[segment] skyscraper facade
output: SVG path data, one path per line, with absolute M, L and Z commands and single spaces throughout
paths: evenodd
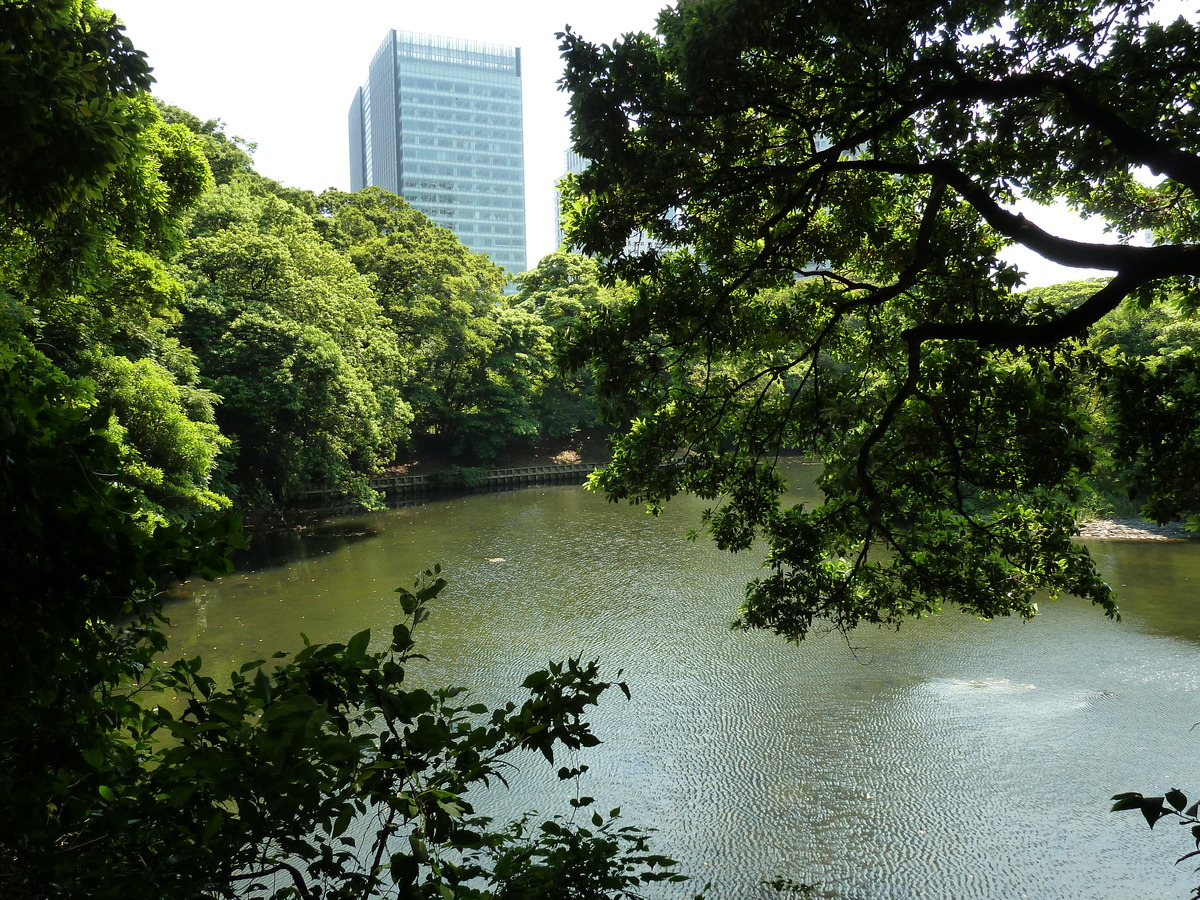
M 436 223 L 453 231 L 473 251 L 485 253 L 514 274 L 526 270 L 526 254 L 521 64 L 520 49 L 455 39 L 390 31 L 370 64 L 367 82 L 356 92 L 349 114 L 351 190 L 373 185 L 398 194 Z

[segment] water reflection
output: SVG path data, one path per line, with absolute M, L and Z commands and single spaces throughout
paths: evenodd
M 798 647 L 763 633 L 734 633 L 725 628 L 758 561 L 683 540 L 701 505 L 684 500 L 657 519 L 567 486 L 451 499 L 339 525 L 369 537 L 311 545 L 286 567 L 249 571 L 195 590 L 172 607 L 174 645 L 180 653 L 202 652 L 220 672 L 248 656 L 296 646 L 300 630 L 316 640 L 342 639 L 366 626 L 385 636 L 400 612 L 390 588 L 436 560 L 444 564 L 452 586 L 421 640 L 431 658 L 420 677 L 467 684 L 489 701 L 507 698 L 526 673 L 562 655 L 600 656 L 611 673 L 623 668 L 635 699 L 608 699 L 594 718 L 605 744 L 577 759 L 592 766 L 584 790 L 634 820 L 660 828 L 660 849 L 674 853 L 721 898 L 757 896 L 759 880 L 780 874 L 821 886 L 831 896 L 847 898 L 1127 898 L 1186 896 L 1194 876 L 1171 863 L 1187 846 L 1168 826 L 1150 833 L 1135 815 L 1108 815 L 1108 796 L 1121 789 L 1164 790 L 1189 777 L 1195 760 L 1200 621 L 1190 586 L 1200 575 L 1200 546 L 1164 544 L 1096 544 L 1092 551 L 1122 594 L 1125 621 L 1119 625 L 1074 600 L 1048 604 L 1036 620 L 980 622 L 957 613 L 887 631 L 817 635 Z M 514 791 L 491 799 L 497 813 L 566 807 L 565 788 L 533 760 L 514 776 Z

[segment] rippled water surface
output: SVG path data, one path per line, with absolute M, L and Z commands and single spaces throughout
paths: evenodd
M 429 657 L 422 678 L 468 685 L 486 700 L 506 698 L 527 673 L 565 655 L 599 657 L 611 674 L 622 668 L 634 698 L 608 697 L 592 719 L 605 744 L 576 757 L 592 766 L 581 789 L 629 820 L 658 827 L 656 849 L 677 857 L 718 898 L 769 897 L 758 882 L 778 875 L 820 885 L 820 896 L 844 898 L 1020 898 L 1110 900 L 1185 897 L 1200 876 L 1172 862 L 1188 849 L 1183 830 L 1165 822 L 1151 833 L 1136 813 L 1109 814 L 1111 793 L 1196 786 L 1200 625 L 1200 546 L 1188 544 L 1094 544 L 1091 549 L 1122 596 L 1125 619 L 1119 625 L 1075 600 L 1046 605 L 1037 620 L 981 622 L 955 612 L 892 632 L 862 630 L 851 638 L 818 634 L 797 647 L 768 634 L 732 632 L 726 627 L 758 559 L 729 556 L 683 537 L 703 506 L 691 500 L 675 501 L 660 519 L 566 486 L 461 498 L 331 523 L 326 534 L 286 547 L 287 562 L 267 564 L 212 584 L 189 585 L 192 594 L 170 605 L 175 651 L 202 654 L 216 672 L 257 654 L 296 647 L 301 630 L 314 640 L 341 640 L 367 626 L 386 636 L 401 613 L 390 589 L 440 561 L 451 584 L 420 640 Z M 565 809 L 568 791 L 531 757 L 513 779 L 513 791 L 488 801 L 497 813 Z

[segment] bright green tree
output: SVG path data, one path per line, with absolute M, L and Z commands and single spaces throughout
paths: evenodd
M 534 441 L 543 431 L 539 405 L 550 369 L 550 329 L 535 306 L 500 295 L 507 279 L 502 269 L 464 246 L 451 232 L 434 224 L 400 198 L 376 187 L 351 194 L 329 191 L 321 196 L 322 230 L 332 244 L 347 254 L 361 273 L 369 276 L 399 341 L 409 377 L 403 392 L 414 411 L 414 432 L 436 435 L 449 454 L 470 462 L 492 462 L 517 445 Z
M 71 865 L 71 833 L 98 814 L 96 764 L 126 744 L 112 726 L 122 715 L 116 687 L 142 671 L 159 642 L 137 614 L 140 603 L 151 601 L 161 579 L 222 568 L 237 522 L 202 514 L 225 504 L 206 488 L 221 441 L 208 419 L 209 400 L 171 370 L 187 373 L 189 354 L 160 337 L 163 319 L 178 288 L 165 276 L 164 255 L 179 237 L 176 216 L 207 184 L 207 168 L 185 135 L 163 126 L 141 92 L 149 82 L 145 61 L 129 45 L 114 20 L 88 2 L 7 3 L 0 8 L 0 37 L 10 49 L 0 61 L 0 95 L 6 121 L 0 165 L 3 229 L 0 233 L 0 553 L 3 559 L 1 626 L 14 644 L 0 662 L 0 714 L 7 723 L 0 745 L 0 890 L 10 896 L 55 896 L 65 892 L 53 875 L 55 858 Z
M 276 194 L 271 183 L 252 175 L 240 175 L 206 195 L 191 219 L 189 244 L 179 258 L 178 271 L 188 290 L 178 337 L 197 351 L 204 384 L 222 398 L 216 421 L 237 446 L 233 478 L 248 501 L 260 503 L 283 499 L 306 483 L 330 483 L 363 491 L 362 478 L 394 460 L 398 444 L 407 439 L 411 414 L 400 393 L 405 377 L 400 348 L 369 281 L 316 231 L 310 213 Z
M 320 196 L 320 208 L 327 217 L 322 231 L 333 245 L 346 254 L 359 271 L 370 278 L 406 359 L 407 381 L 404 394 L 414 410 L 414 433 L 441 435 L 448 446 L 466 449 L 458 431 L 473 402 L 465 396 L 475 379 L 486 377 L 481 371 L 494 348 L 497 331 L 495 316 L 506 275 L 484 255 L 471 253 L 449 230 L 436 226 L 401 198 L 374 186 L 353 194 L 330 191 Z M 491 431 L 497 423 L 478 424 L 479 434 Z
M 4 191 L 0 215 L 0 315 L 38 345 L 67 378 L 90 380 L 79 388 L 108 409 L 108 426 L 121 448 L 127 476 L 139 487 L 141 500 L 162 522 L 229 506 L 211 485 L 219 455 L 228 445 L 213 423 L 213 397 L 200 388 L 192 355 L 168 334 L 182 291 L 169 272 L 168 260 L 182 242 L 181 215 L 212 183 L 201 149 L 186 128 L 165 123 L 143 90 L 151 81 L 144 57 L 132 48 L 111 16 L 88 3 L 9 3 L 0 8 L 0 32 L 12 48 L 0 64 L 0 82 L 6 87 L 0 105 L 6 124 L 0 176 Z
M 199 139 L 204 155 L 208 162 L 214 182 L 218 185 L 228 184 L 238 175 L 254 175 L 253 155 L 256 145 L 241 138 L 227 134 L 221 120 L 203 120 L 181 108 L 158 102 L 156 103 L 165 122 L 183 126 Z
M 144 54 L 135 49 L 112 14 L 85 0 L 9 0 L 0 7 L 0 31 L 7 45 L 0 63 L 0 81 L 6 87 L 0 99 L 0 120 L 5 123 L 0 155 L 0 200 L 4 215 L 28 223 L 55 219 L 75 203 L 97 198 L 138 139 L 141 128 L 137 108 L 140 96 L 153 80 Z
M 505 299 L 473 322 L 472 354 L 465 358 L 441 408 L 441 424 L 454 455 L 475 462 L 492 463 L 517 446 L 532 444 L 541 433 L 538 403 L 550 370 L 550 329 L 536 312 Z

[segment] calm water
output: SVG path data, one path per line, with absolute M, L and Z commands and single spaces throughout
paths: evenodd
M 605 744 L 574 758 L 592 766 L 581 787 L 605 809 L 620 805 L 627 820 L 658 827 L 656 849 L 674 855 L 719 898 L 770 897 L 758 882 L 779 875 L 821 885 L 823 896 L 843 898 L 1013 898 L 1127 900 L 1186 896 L 1200 876 L 1172 862 L 1188 849 L 1184 829 L 1164 823 L 1150 833 L 1137 813 L 1109 814 L 1109 796 L 1118 791 L 1200 787 L 1197 694 L 1200 678 L 1199 544 L 1092 544 L 1092 550 L 1123 597 L 1124 621 L 1117 625 L 1078 601 L 1047 604 L 1037 620 L 981 622 L 955 612 L 892 632 L 862 630 L 851 638 L 821 634 L 796 647 L 766 633 L 735 633 L 726 628 L 757 559 L 729 556 L 683 537 L 702 507 L 678 500 L 659 519 L 569 486 L 461 498 L 333 523 L 327 535 L 294 542 L 279 559 L 213 584 L 199 584 L 169 607 L 176 653 L 202 653 L 214 672 L 227 671 L 243 659 L 297 646 L 301 630 L 315 640 L 341 640 L 368 626 L 384 637 L 401 614 L 390 589 L 440 561 L 451 584 L 420 640 L 430 658 L 422 677 L 469 686 L 486 701 L 507 698 L 527 673 L 567 654 L 601 658 L 611 675 L 622 668 L 634 698 L 609 697 L 592 719 Z M 506 794 L 488 799 L 489 811 L 515 815 L 528 808 L 563 812 L 573 791 L 530 757 Z

